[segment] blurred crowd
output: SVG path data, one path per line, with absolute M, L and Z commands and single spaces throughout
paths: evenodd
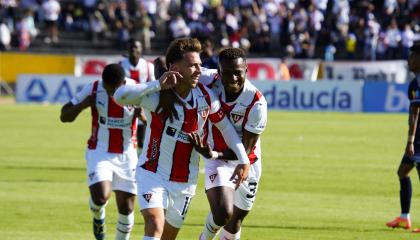
M 240 0 L 61 0 L 0 0 L 0 47 L 7 50 L 12 46 L 16 46 L 23 50 L 27 49 L 34 38 L 42 31 L 42 37 L 45 44 L 53 44 L 60 41 L 60 32 L 84 32 L 94 43 L 106 39 L 114 39 L 118 46 L 124 46 L 130 38 L 140 38 L 146 50 L 162 50 L 150 48 L 155 38 L 168 42 L 175 38 L 191 36 L 210 41 L 217 47 L 241 47 L 253 54 L 263 56 L 305 58 L 319 58 L 327 60 L 344 59 L 361 59 L 370 60 L 393 59 L 405 59 L 414 40 L 420 37 L 420 0 Z

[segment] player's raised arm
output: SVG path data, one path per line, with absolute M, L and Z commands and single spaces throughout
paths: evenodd
M 140 84 L 132 85 L 124 85 L 118 88 L 114 94 L 114 98 L 116 102 L 122 105 L 141 105 L 141 99 L 146 95 L 150 93 L 172 88 L 176 83 L 176 77 L 182 77 L 178 72 L 168 71 L 162 75 L 159 81 L 152 81 Z
M 61 122 L 73 122 L 81 112 L 85 109 L 94 105 L 94 101 L 91 95 L 93 84 L 88 84 L 69 102 L 64 105 L 61 110 L 61 113 L 60 118 Z

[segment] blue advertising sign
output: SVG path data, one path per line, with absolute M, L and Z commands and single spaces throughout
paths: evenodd
M 363 92 L 363 112 L 407 112 L 409 108 L 409 101 L 407 96 L 408 84 L 389 84 L 385 82 L 370 82 L 368 81 L 364 83 Z
M 16 85 L 16 102 L 39 102 L 62 103 L 66 103 L 72 99 L 75 95 L 78 92 L 82 89 L 84 85 L 100 78 L 100 76 L 77 77 L 66 75 L 20 75 Z
M 330 111 L 336 111 L 357 112 L 362 111 L 362 83 L 358 82 L 346 82 L 332 81 L 318 82 L 298 81 L 292 82 L 270 81 L 253 81 L 252 83 L 262 92 L 266 99 L 269 109 L 294 110 Z

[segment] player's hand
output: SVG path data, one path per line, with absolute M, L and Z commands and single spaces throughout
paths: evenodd
M 415 153 L 414 151 L 414 147 L 413 142 L 407 142 L 406 148 L 405 150 L 405 154 L 409 157 L 411 158 L 414 154 Z
M 247 179 L 249 171 L 250 165 L 248 164 L 238 164 L 235 169 L 230 179 L 235 185 L 235 190 L 239 187 L 241 183 Z
M 179 72 L 173 71 L 170 71 L 166 72 L 161 76 L 159 80 L 161 87 L 162 90 L 170 89 L 174 87 L 177 83 L 177 78 L 182 78 L 182 76 Z
M 189 134 L 190 140 L 197 152 L 201 153 L 200 154 L 206 158 L 210 159 L 212 156 L 212 150 L 209 144 L 207 143 L 203 143 L 202 139 L 200 137 L 197 133 L 191 133 Z

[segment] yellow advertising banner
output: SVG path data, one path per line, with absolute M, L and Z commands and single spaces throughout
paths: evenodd
M 46 54 L 12 53 L 0 53 L 0 80 L 10 83 L 14 83 L 16 81 L 18 74 L 69 74 L 73 75 L 74 73 L 75 59 L 74 55 L 56 55 Z

